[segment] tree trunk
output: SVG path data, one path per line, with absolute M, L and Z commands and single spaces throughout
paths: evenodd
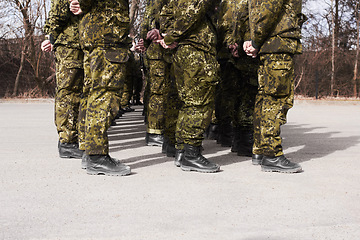
M 330 92 L 330 96 L 333 97 L 334 93 L 334 86 L 335 68 L 335 24 L 334 7 L 334 0 L 332 0 L 331 3 L 331 9 L 332 27 L 332 44 L 331 61 L 331 73 Z
M 356 55 L 355 60 L 354 69 L 353 84 L 354 82 L 353 91 L 353 97 L 357 98 L 357 73 L 358 67 L 359 49 L 359 35 L 360 20 L 359 7 L 359 3 L 356 4 L 357 20 L 357 38 Z
M 25 60 L 25 44 L 21 53 L 21 59 L 19 69 L 17 74 L 16 77 L 14 85 L 13 93 L 12 95 L 13 97 L 17 96 L 19 82 L 20 80 L 20 78 L 24 64 Z

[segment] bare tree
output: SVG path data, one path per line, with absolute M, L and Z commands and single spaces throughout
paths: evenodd
M 360 5 L 358 1 L 356 4 L 357 22 L 356 20 L 357 38 L 356 49 L 355 60 L 354 69 L 353 84 L 354 82 L 353 91 L 353 97 L 357 97 L 357 73 L 358 67 L 359 51 L 360 33 L 359 35 L 360 21 L 360 16 L 359 11 Z
M 39 75 L 39 65 L 41 54 L 38 44 L 37 27 L 39 19 L 41 19 L 43 13 L 46 8 L 45 1 L 43 0 L 6 0 L 7 8 L 11 11 L 16 13 L 15 18 L 11 21 L 15 24 L 8 24 L 9 28 L 12 32 L 15 37 L 21 39 L 21 52 L 20 63 L 17 75 L 15 81 L 13 92 L 12 96 L 16 96 L 18 92 L 19 81 L 21 80 L 22 72 L 23 71 L 25 62 L 29 63 L 33 71 L 35 81 L 39 89 L 43 90 L 44 83 Z M 17 29 L 16 27 L 16 18 L 21 19 L 21 23 Z

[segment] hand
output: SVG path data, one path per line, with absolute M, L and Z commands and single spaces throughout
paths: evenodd
M 237 57 L 238 59 L 239 55 L 238 48 L 238 44 L 236 43 L 234 44 L 228 46 L 228 47 L 233 57 Z
M 158 29 L 154 29 L 150 30 L 147 34 L 147 35 L 146 39 L 149 40 L 154 41 L 162 39 L 162 35 L 161 37 L 160 33 Z
M 157 40 L 156 43 L 158 43 L 165 49 L 173 49 L 177 47 L 178 43 L 176 42 L 173 43 L 169 45 L 166 45 L 165 41 L 163 40 L 165 39 L 160 39 L 162 40 Z
M 142 39 L 141 38 L 135 46 L 135 51 L 139 53 L 142 53 L 146 51 L 146 49 L 144 45 L 144 40 Z
M 75 15 L 77 15 L 82 14 L 82 9 L 81 11 L 80 5 L 78 1 L 79 0 L 69 0 L 70 2 L 70 11 Z
M 45 52 L 49 52 L 53 50 L 53 46 L 50 42 L 50 40 L 44 40 L 41 44 L 41 50 Z
M 243 48 L 245 52 L 247 55 L 252 57 L 255 58 L 257 57 L 258 49 L 257 49 L 252 46 L 252 42 L 250 41 L 245 41 L 243 45 Z

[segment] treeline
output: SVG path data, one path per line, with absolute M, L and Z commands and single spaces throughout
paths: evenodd
M 303 54 L 296 57 L 295 76 L 295 93 L 304 97 L 320 98 L 327 97 L 360 97 L 360 81 L 359 77 L 360 67 L 358 63 L 359 59 L 359 0 L 327 0 L 317 1 L 305 0 L 304 5 L 304 11 L 309 18 L 303 28 L 303 40 L 304 50 Z M 0 4 L 0 27 L 5 30 L 0 35 L 0 97 L 12 97 L 16 96 L 31 97 L 53 97 L 55 86 L 55 69 L 53 55 L 48 53 L 41 53 L 40 44 L 43 38 L 41 30 L 46 18 L 49 0 L 25 0 L 21 3 L 16 0 L 6 0 Z M 132 36 L 136 36 L 139 31 L 139 27 L 141 23 L 145 0 L 131 0 Z M 16 13 L 18 17 L 24 19 L 21 26 L 17 28 L 11 28 L 4 19 L 4 10 L 7 10 L 7 15 L 12 11 Z M 320 13 L 310 8 L 314 2 L 322 5 L 324 11 Z

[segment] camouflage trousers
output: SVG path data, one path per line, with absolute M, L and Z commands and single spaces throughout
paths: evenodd
M 183 145 L 184 143 L 195 146 L 200 146 L 204 138 L 203 134 L 210 122 L 214 108 L 215 89 L 219 79 L 219 66 L 214 55 L 209 54 L 188 45 L 181 45 L 178 49 L 174 56 L 173 61 L 174 72 L 181 105 L 178 116 L 175 135 L 178 147 Z
M 237 74 L 236 82 L 233 85 L 236 90 L 235 93 L 235 102 L 233 99 L 233 108 L 235 111 L 232 120 L 233 126 L 237 128 L 253 129 L 253 121 L 255 101 L 257 93 L 258 87 L 257 74 L 259 66 L 259 60 L 245 56 L 236 60 L 234 66 L 237 69 L 233 71 Z
M 55 123 L 58 133 L 60 143 L 78 143 L 78 121 L 79 107 L 82 90 L 84 76 L 83 65 L 83 53 L 81 50 L 70 48 L 63 46 L 58 46 L 55 50 L 56 72 L 56 83 L 55 106 Z
M 121 95 L 120 104 L 121 108 L 124 108 L 129 107 L 131 98 L 132 97 L 133 87 L 133 80 L 130 74 L 124 79 L 124 83 L 122 85 L 120 95 Z M 128 70 L 127 73 L 129 73 Z M 128 69 L 128 66 L 127 67 Z
M 280 136 L 280 126 L 286 123 L 286 116 L 289 109 L 293 106 L 294 96 L 294 68 L 293 55 L 289 54 L 265 54 L 260 56 L 260 67 L 258 73 L 259 88 L 256 98 L 254 114 L 254 140 L 253 153 L 269 156 L 279 156 L 283 154 L 282 144 L 282 140 Z
M 171 68 L 170 77 L 165 81 L 166 87 L 165 93 L 164 116 L 165 120 L 164 127 L 164 136 L 169 140 L 170 144 L 176 144 L 176 140 L 175 136 L 176 128 L 179 112 L 179 110 L 181 106 L 181 102 L 178 93 L 178 91 L 173 71 L 173 67 Z
M 163 134 L 165 121 L 164 111 L 164 107 L 166 94 L 166 83 L 169 79 L 170 71 L 171 64 L 162 59 L 148 59 L 147 62 L 149 70 L 148 75 L 147 83 L 148 91 L 147 107 L 146 111 L 147 117 L 147 133 L 156 134 Z
M 120 100 L 120 91 L 126 75 L 126 62 L 128 59 L 128 50 L 120 48 L 98 48 L 88 49 L 84 50 L 84 71 L 85 75 L 84 82 L 83 98 L 80 105 L 80 112 L 79 141 L 79 148 L 86 151 L 87 155 L 108 154 L 109 150 L 107 131 L 119 110 Z

